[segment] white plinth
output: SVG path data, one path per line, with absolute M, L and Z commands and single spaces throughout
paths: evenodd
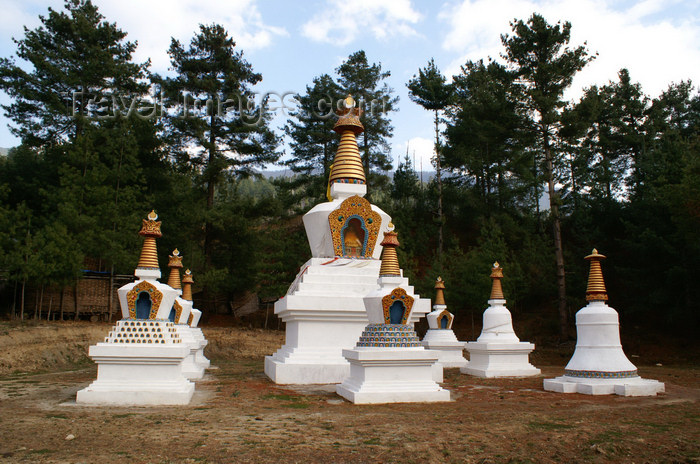
M 552 379 L 544 379 L 544 390 L 562 393 L 578 393 L 592 395 L 601 395 L 616 394 L 622 396 L 654 396 L 658 393 L 662 393 L 666 390 L 664 383 L 654 380 L 644 379 L 640 377 L 636 377 L 621 379 L 603 379 L 581 378 L 563 376 Z
M 440 387 L 433 379 L 433 365 L 437 363 L 438 353 L 420 348 L 358 348 L 342 351 L 351 366 L 350 376 L 341 384 L 336 387 L 336 391 L 339 395 L 356 404 L 396 403 L 413 402 L 441 402 L 450 400 L 450 392 Z
M 444 368 L 461 368 L 468 366 L 468 362 L 462 353 L 467 343 L 458 341 L 454 333 L 451 329 L 429 329 L 423 339 L 422 342 L 426 349 L 435 350 L 438 354 L 438 362 Z
M 534 344 L 526 342 L 505 343 L 493 342 L 477 342 L 468 342 L 466 348 L 470 354 L 469 364 L 461 369 L 461 373 L 482 377 L 492 378 L 497 377 L 523 377 L 539 375 L 541 371 L 529 363 L 529 353 L 534 350 Z
M 77 393 L 76 402 L 80 404 L 121 405 L 181 405 L 188 404 L 194 392 L 194 385 L 183 376 L 180 365 L 182 361 L 190 352 L 189 347 L 183 344 L 158 346 L 144 345 L 128 345 L 108 343 L 100 343 L 89 348 L 89 355 L 98 365 L 97 380 Z
M 325 258 L 313 258 L 304 265 L 285 297 L 275 303 L 275 312 L 286 324 L 286 343 L 274 354 L 265 358 L 265 374 L 276 384 L 317 384 L 340 383 L 350 374 L 350 365 L 343 355 L 343 350 L 354 347 L 368 322 L 363 297 L 378 287 L 377 281 L 381 262 L 375 259 Z M 429 311 L 429 301 L 414 304 L 410 322 L 414 323 Z M 403 285 L 396 285 L 412 291 L 406 279 L 402 279 Z
M 182 374 L 189 379 L 200 379 L 203 377 L 205 368 L 196 361 L 197 354 L 200 348 L 200 342 L 197 340 L 192 332 L 190 327 L 184 324 L 178 324 L 175 326 L 181 340 L 181 343 L 185 344 L 189 349 L 189 353 L 183 360 L 181 364 Z
M 190 330 L 192 331 L 193 335 L 198 342 L 199 346 L 195 356 L 195 361 L 201 368 L 208 369 L 210 366 L 210 360 L 204 356 L 204 349 L 208 343 L 203 334 L 201 328 L 195 327 L 191 327 Z

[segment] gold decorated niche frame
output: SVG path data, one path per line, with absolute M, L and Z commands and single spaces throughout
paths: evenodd
M 444 318 L 447 318 L 447 323 L 446 327 L 447 329 L 451 329 L 454 318 L 454 315 L 448 311 L 447 310 L 443 310 L 437 317 L 436 321 L 437 323 L 437 328 L 441 329 L 442 327 L 441 323 Z
M 146 281 L 141 281 L 127 293 L 127 305 L 129 313 L 129 317 L 132 319 L 136 319 L 136 307 L 135 307 L 138 296 L 141 292 L 146 292 L 149 294 L 151 301 L 151 308 L 149 316 L 149 319 L 153 320 L 156 319 L 159 307 L 163 297 L 163 294 L 152 284 Z
M 381 216 L 371 208 L 369 201 L 357 195 L 345 199 L 338 208 L 330 213 L 328 218 L 333 244 L 334 252 L 335 256 L 345 256 L 342 232 L 351 219 L 356 218 L 361 221 L 366 231 L 363 247 L 364 251 L 362 257 L 367 258 L 371 258 L 378 238 L 381 225 Z
M 399 287 L 394 289 L 391 293 L 382 298 L 382 305 L 384 320 L 384 324 L 390 324 L 390 307 L 397 301 L 402 302 L 405 310 L 400 324 L 407 324 L 411 313 L 414 302 L 414 298 L 407 294 L 407 292 L 402 288 Z
M 174 323 L 178 324 L 180 320 L 180 319 L 183 309 L 182 307 L 177 300 L 173 303 L 173 307 L 175 311 Z

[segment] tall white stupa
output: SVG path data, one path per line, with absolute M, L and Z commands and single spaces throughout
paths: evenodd
M 503 294 L 501 282 L 504 272 L 497 261 L 493 266 L 491 274 L 492 282 L 491 296 L 488 301 L 489 307 L 484 311 L 482 332 L 476 342 L 468 342 L 466 348 L 470 354 L 469 364 L 461 369 L 461 373 L 482 377 L 526 377 L 540 374 L 540 370 L 529 363 L 529 355 L 534 349 L 534 343 L 521 342 L 514 332 L 511 314 L 505 305 L 506 301 Z
M 380 264 L 381 246 L 376 240 L 386 230 L 391 218 L 387 214 L 364 198 L 367 191 L 365 176 L 356 138 L 364 129 L 360 121 L 361 112 L 355 105 L 353 98 L 349 96 L 345 101 L 334 129 L 341 137 L 329 178 L 329 201 L 317 205 L 304 215 L 303 220 L 312 256 L 302 267 L 284 297 L 275 303 L 274 312 L 286 323 L 286 343 L 274 354 L 265 358 L 265 373 L 274 382 L 280 384 L 318 384 L 342 382 L 350 373 L 350 363 L 343 357 L 342 350 L 353 347 L 368 322 L 363 297 L 377 288 Z M 428 311 L 417 307 L 411 317 L 411 324 Z
M 391 226 L 384 234 L 382 262 L 378 281 L 379 287 L 364 298 L 369 324 L 365 327 L 354 349 L 343 349 L 343 355 L 351 364 L 350 375 L 335 389 L 339 395 L 356 404 L 449 401 L 451 392 L 442 388 L 435 379 L 435 366 L 439 368 L 441 378 L 442 368 L 438 363 L 438 352 L 424 348 L 418 338 L 413 327 L 409 322 L 412 311 L 421 306 L 429 306 L 429 300 L 420 298 L 402 275 L 395 249 L 398 245 L 397 235 Z
M 587 305 L 576 313 L 577 342 L 575 352 L 565 368 L 564 375 L 553 379 L 544 379 L 544 390 L 565 393 L 578 393 L 594 395 L 613 394 L 625 396 L 652 396 L 665 391 L 664 383 L 654 380 L 644 379 L 639 376 L 635 365 L 631 363 L 624 353 L 621 345 L 619 327 L 619 318 L 617 312 L 606 304 L 608 298 L 600 262 L 606 257 L 593 248 L 592 254 L 584 258 L 590 261 L 589 279 L 586 293 Z
M 445 284 L 441 277 L 438 277 L 435 284 L 436 296 L 432 311 L 426 317 L 429 327 L 422 341 L 423 346 L 431 350 L 435 350 L 439 356 L 439 364 L 444 368 L 459 368 L 466 367 L 468 363 L 463 354 L 466 342 L 460 342 L 457 338 L 452 329 L 452 325 L 454 320 L 454 315 L 448 311 L 444 296 Z
M 194 392 L 194 384 L 186 379 L 182 372 L 181 364 L 190 354 L 190 348 L 182 342 L 174 323 L 169 318 L 179 291 L 157 281 L 161 275 L 157 259 L 156 238 L 161 236 L 161 223 L 153 210 L 139 232 L 145 239 L 139 262 L 135 271 L 136 281 L 125 285 L 117 291 L 122 312 L 122 319 L 116 323 L 104 341 L 89 347 L 89 356 L 98 364 L 97 379 L 87 387 L 77 392 L 76 402 L 85 404 L 124 405 L 177 405 L 188 404 Z

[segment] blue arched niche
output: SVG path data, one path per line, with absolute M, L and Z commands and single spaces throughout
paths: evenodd
M 148 292 L 140 292 L 137 300 L 136 301 L 136 319 L 149 319 L 152 305 L 152 301 Z
M 401 324 L 403 320 L 406 309 L 404 304 L 401 300 L 397 300 L 392 303 L 389 309 L 390 324 Z
M 361 257 L 365 256 L 369 234 L 364 222 L 363 218 L 358 215 L 350 215 L 347 219 L 341 231 L 341 241 L 343 249 L 343 256 L 356 256 Z M 354 247 L 351 247 L 349 242 L 354 239 L 358 239 L 361 246 L 359 250 Z

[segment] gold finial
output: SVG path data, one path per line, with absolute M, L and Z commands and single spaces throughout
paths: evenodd
M 436 281 L 435 287 L 436 291 L 436 295 L 435 302 L 436 305 L 446 305 L 444 297 L 444 291 L 445 287 L 444 282 L 441 278 L 440 276 L 439 276 Z
M 159 268 L 156 245 L 156 239 L 162 236 L 161 229 L 161 221 L 156 221 L 158 217 L 153 209 L 148 215 L 147 218 L 142 220 L 142 227 L 139 234 L 145 237 L 145 238 L 137 268 L 150 269 L 157 269 Z
M 356 135 L 358 135 L 364 131 L 364 127 L 360 121 L 361 110 L 355 107 L 355 102 L 350 94 L 344 101 L 343 108 L 339 109 L 338 113 L 340 117 L 334 126 L 333 130 L 342 135 L 339 146 L 332 165 L 329 180 L 329 185 L 335 183 L 355 183 L 364 184 L 366 181 L 364 170 L 356 139 Z
M 502 289 L 501 280 L 503 277 L 503 271 L 498 262 L 493 263 L 492 271 L 490 275 L 492 279 L 492 287 L 490 299 L 505 299 L 503 293 Z
M 182 256 L 180 256 L 179 251 L 175 249 L 169 259 L 168 267 L 171 269 L 168 281 L 168 285 L 172 288 L 177 289 L 181 289 L 180 270 L 183 267 L 182 262 Z
M 396 248 L 400 245 L 398 241 L 397 234 L 394 230 L 393 224 L 389 224 L 389 231 L 384 232 L 384 238 L 380 245 L 382 246 L 381 265 L 379 275 L 382 276 L 401 276 L 396 250 Z
M 192 297 L 191 286 L 194 283 L 190 269 L 187 269 L 184 274 L 185 274 L 182 279 L 183 289 L 182 294 L 182 298 L 189 301 L 192 301 Z
M 607 294 L 601 267 L 601 261 L 606 258 L 604 255 L 598 253 L 598 250 L 594 248 L 591 254 L 583 258 L 590 261 L 590 266 L 588 283 L 586 293 L 586 301 L 605 301 L 609 299 Z

